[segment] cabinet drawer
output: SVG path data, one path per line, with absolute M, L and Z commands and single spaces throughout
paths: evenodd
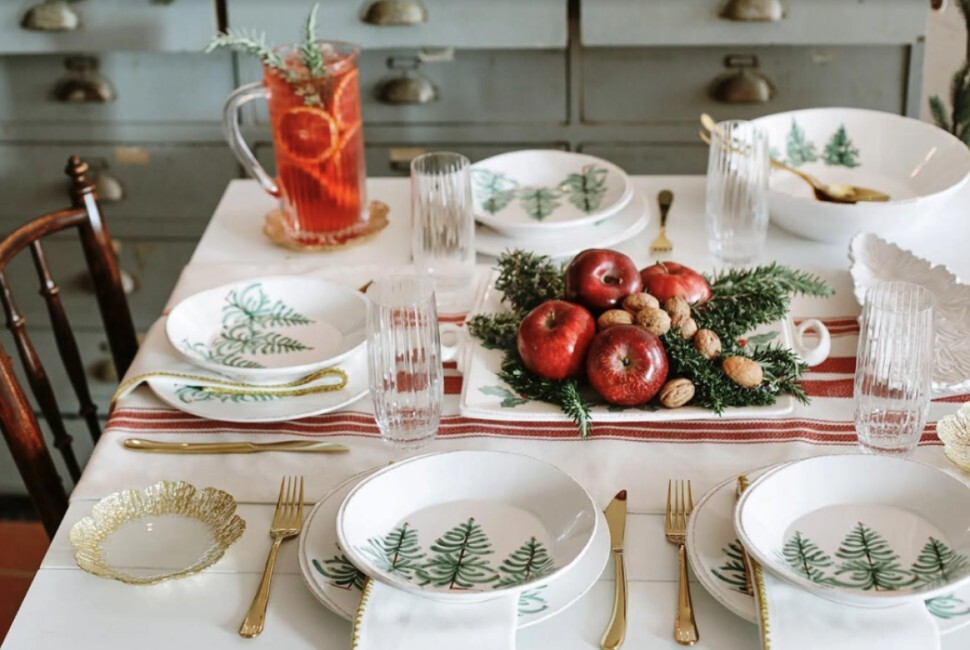
M 588 46 L 707 45 L 730 44 L 898 44 L 915 42 L 926 30 L 928 3 L 909 0 L 780 0 L 784 13 L 782 20 L 745 22 L 720 17 L 729 0 L 651 0 L 647 2 L 631 2 L 627 0 L 582 0 L 581 42 Z
M 71 4 L 71 8 L 80 18 L 80 26 L 72 31 L 53 32 L 33 31 L 21 27 L 21 22 L 27 10 L 41 0 L 8 0 L 0 3 L 0 53 L 104 51 L 121 50 L 146 51 L 200 51 L 217 31 L 214 4 L 197 0 L 177 2 L 134 2 L 130 0 L 100 0 Z
M 41 214 L 69 206 L 67 179 L 63 170 L 69 155 L 79 155 L 96 167 L 107 165 L 111 175 L 119 180 L 126 194 L 120 201 L 101 204 L 111 227 L 125 220 L 140 219 L 147 231 L 171 219 L 191 219 L 196 222 L 177 234 L 168 226 L 163 232 L 168 236 L 175 234 L 189 236 L 201 232 L 230 180 L 238 175 L 238 166 L 225 144 L 171 145 L 152 143 L 128 143 L 123 145 L 58 144 L 0 145 L 0 176 L 9 188 L 0 204 L 0 217 L 3 221 L 2 230 L 9 231 L 11 223 L 18 225 Z M 112 227 L 115 234 L 131 229 Z
M 566 53 L 561 50 L 494 50 L 490 51 L 456 50 L 452 60 L 423 63 L 415 70 L 404 71 L 389 68 L 403 61 L 415 61 L 417 52 L 413 50 L 381 50 L 362 53 L 360 61 L 362 113 L 365 123 L 374 124 L 533 123 L 563 123 L 566 119 L 567 93 Z M 437 88 L 437 99 L 424 104 L 390 104 L 381 100 L 381 89 L 388 80 L 406 76 L 423 77 Z M 257 102 L 256 119 L 258 123 L 268 123 L 268 114 L 265 102 Z M 259 68 L 251 64 L 244 67 L 250 80 L 260 79 Z
M 134 289 L 128 295 L 129 308 L 139 330 L 146 330 L 160 315 L 183 268 L 188 262 L 196 245 L 195 241 L 181 241 L 142 239 L 116 239 L 121 245 L 119 261 L 122 270 L 132 279 Z M 43 240 L 43 247 L 54 278 L 60 288 L 60 296 L 73 328 L 101 329 L 103 326 L 78 237 L 73 234 Z M 45 301 L 39 293 L 39 281 L 29 252 L 25 252 L 12 261 L 7 273 L 15 300 L 29 327 L 49 327 L 49 319 Z
M 647 174 L 654 175 L 677 174 L 706 174 L 708 155 L 708 146 L 702 143 L 655 143 L 647 142 L 630 144 L 610 143 L 592 143 L 581 145 L 580 150 L 585 153 L 611 161 L 632 175 Z
M 465 155 L 473 162 L 503 153 L 522 149 L 549 148 L 568 149 L 564 143 L 497 144 L 493 143 L 484 144 L 474 143 L 435 143 L 418 146 L 409 144 L 393 145 L 383 144 L 367 145 L 365 154 L 366 158 L 367 173 L 369 177 L 406 176 L 410 175 L 410 160 L 424 153 L 434 151 L 453 151 Z M 275 163 L 272 146 L 268 143 L 257 144 L 255 149 L 256 157 L 270 173 L 275 174 Z
M 868 46 L 864 47 L 773 47 L 598 49 L 586 51 L 583 62 L 584 89 L 583 117 L 586 122 L 614 122 L 637 123 L 672 120 L 694 122 L 702 111 L 719 118 L 750 119 L 764 114 L 817 106 L 841 106 L 867 108 L 899 113 L 904 109 L 908 48 L 903 46 Z M 738 74 L 741 68 L 727 68 L 727 64 L 754 57 L 758 67 L 751 71 L 767 78 L 774 88 L 774 95 L 767 103 L 749 104 L 722 103 L 711 98 L 709 90 L 713 82 L 723 75 Z
M 0 121 L 7 123 L 127 123 L 152 122 L 220 122 L 223 102 L 235 85 L 230 53 L 194 54 L 111 53 L 92 56 L 29 55 L 0 57 L 0 84 L 5 90 L 0 96 Z M 55 88 L 63 79 L 77 80 L 81 74 L 88 80 L 94 77 L 106 81 L 114 93 L 114 99 L 106 102 L 66 102 L 55 99 Z M 68 65 L 76 71 L 68 71 Z
M 426 11 L 424 22 L 405 25 L 375 25 L 367 22 L 368 8 L 377 3 L 370 0 L 331 0 L 321 4 L 318 14 L 318 34 L 322 37 L 357 43 L 367 48 L 428 46 L 482 48 L 534 48 L 565 47 L 567 40 L 567 0 L 492 0 L 485 2 L 470 0 L 404 0 L 403 5 L 423 5 Z M 310 5 L 302 0 L 277 0 L 271 3 L 260 0 L 227 0 L 230 25 L 236 28 L 255 28 L 266 30 L 270 43 L 286 43 L 292 41 L 297 32 L 298 22 L 303 18 Z M 374 16 L 379 8 L 375 7 L 369 14 Z

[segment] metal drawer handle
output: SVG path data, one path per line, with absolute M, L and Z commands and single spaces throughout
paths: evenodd
M 397 147 L 389 149 L 389 168 L 393 171 L 404 173 L 410 173 L 410 166 L 413 159 L 425 153 L 426 149 L 423 147 Z
M 99 158 L 87 159 L 91 172 L 91 176 L 95 183 L 96 192 L 99 202 L 104 203 L 113 203 L 121 201 L 125 198 L 125 192 L 124 187 L 120 180 L 113 174 L 109 172 L 109 166 L 107 160 Z M 120 242 L 114 241 L 113 243 L 117 244 L 120 250 Z M 116 255 L 121 251 L 116 250 Z
M 64 0 L 47 0 L 32 6 L 25 12 L 21 22 L 21 27 L 26 30 L 52 32 L 77 30 L 80 26 L 80 20 L 76 11 Z
M 719 15 L 726 20 L 749 22 L 771 22 L 778 21 L 784 18 L 784 8 L 780 0 L 729 0 Z
M 140 284 L 137 278 L 123 268 L 119 268 L 120 279 L 123 290 L 126 295 L 130 295 L 139 289 Z M 94 294 L 95 288 L 90 273 L 86 271 L 82 271 L 77 277 L 77 284 L 83 291 Z M 122 241 L 113 238 L 111 244 L 116 259 L 120 257 L 123 248 Z
M 728 55 L 724 61 L 724 65 L 729 71 L 722 74 L 713 80 L 709 88 L 709 96 L 717 102 L 729 104 L 755 104 L 766 103 L 774 97 L 776 91 L 774 86 L 767 77 L 756 70 L 759 64 L 758 58 L 753 55 Z
M 377 26 L 412 26 L 427 22 L 428 12 L 421 0 L 377 0 L 366 7 L 361 20 L 366 23 Z
M 439 97 L 438 89 L 429 79 L 417 72 L 421 64 L 420 57 L 388 57 L 387 65 L 390 70 L 402 70 L 402 75 L 386 78 L 379 83 L 376 90 L 378 99 L 383 103 L 394 105 L 422 105 L 436 101 Z
M 54 86 L 51 95 L 54 100 L 65 103 L 105 103 L 113 101 L 116 96 L 114 89 L 108 80 L 98 72 L 100 63 L 97 58 L 90 56 L 72 56 L 64 59 L 64 65 L 67 72 Z

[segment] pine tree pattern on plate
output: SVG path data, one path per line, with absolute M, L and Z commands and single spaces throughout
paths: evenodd
M 501 577 L 495 588 L 502 588 L 520 585 L 548 575 L 554 568 L 553 561 L 544 545 L 533 536 L 514 551 L 501 563 L 498 570 Z
M 558 190 L 546 187 L 527 187 L 519 190 L 517 194 L 521 205 L 528 216 L 537 221 L 542 221 L 554 212 L 560 205 L 559 199 L 561 194 Z
M 430 547 L 429 560 L 418 570 L 419 584 L 454 589 L 472 589 L 499 580 L 499 576 L 486 557 L 494 553 L 491 542 L 479 523 L 472 516 L 467 521 L 457 525 L 443 534 Z
M 844 125 L 840 125 L 839 129 L 833 134 L 825 146 L 824 153 L 824 160 L 825 164 L 833 166 L 844 166 L 850 168 L 859 166 L 859 149 L 854 146 L 846 131 Z
M 747 595 L 751 595 L 745 577 L 746 570 L 744 566 L 740 541 L 736 539 L 721 549 L 727 559 L 716 569 L 711 569 L 711 573 L 716 577 L 730 586 L 731 589 L 740 593 Z
M 500 406 L 504 408 L 513 408 L 528 403 L 529 399 L 522 397 L 506 388 L 495 385 L 480 387 L 479 391 L 484 394 L 501 398 Z
M 322 562 L 317 559 L 312 559 L 312 564 L 319 573 L 328 579 L 329 583 L 335 587 L 346 590 L 356 589 L 362 591 L 367 576 L 348 560 L 338 547 L 338 553 L 331 558 Z
M 835 553 L 836 557 L 843 560 L 835 569 L 834 584 L 866 590 L 885 591 L 899 589 L 912 579 L 909 573 L 900 563 L 900 557 L 880 534 L 859 521 L 844 539 Z
M 484 197 L 481 204 L 483 209 L 490 214 L 495 214 L 503 209 L 515 198 L 518 182 L 504 174 L 492 172 L 485 169 L 476 169 L 472 171 L 472 176 L 475 183 L 476 190 Z
M 425 554 L 420 548 L 417 531 L 406 522 L 395 528 L 382 539 L 369 539 L 368 554 L 382 570 L 411 580 L 419 569 Z
M 176 397 L 183 403 L 188 404 L 216 400 L 223 403 L 234 403 L 263 402 L 281 399 L 283 395 L 271 393 L 267 391 L 250 393 L 212 391 L 209 387 L 194 385 L 176 385 Z
M 210 343 L 183 341 L 183 349 L 214 363 L 241 368 L 263 368 L 262 364 L 246 355 L 274 355 L 313 349 L 312 347 L 292 337 L 275 330 L 279 328 L 309 325 L 315 322 L 280 300 L 274 300 L 266 294 L 260 282 L 255 282 L 241 289 L 229 291 L 222 309 L 222 324 L 219 332 Z
M 832 558 L 823 551 L 815 544 L 804 536 L 800 531 L 796 531 L 794 536 L 784 545 L 782 553 L 789 566 L 804 578 L 820 583 L 825 581 L 825 569 L 834 565 Z
M 599 208 L 606 193 L 606 181 L 608 174 L 608 169 L 593 165 L 589 165 L 583 168 L 582 172 L 569 174 L 559 187 L 567 192 L 569 202 L 580 210 L 588 214 L 594 212 Z

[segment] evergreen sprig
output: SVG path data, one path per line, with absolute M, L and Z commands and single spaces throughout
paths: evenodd
M 265 33 L 259 33 L 252 30 L 242 29 L 237 30 L 229 28 L 223 33 L 218 34 L 210 41 L 203 53 L 211 53 L 217 49 L 228 48 L 257 57 L 266 66 L 287 73 L 285 63 L 280 55 L 267 45 Z
M 302 60 L 312 78 L 321 78 L 325 73 L 324 60 L 317 42 L 316 41 L 316 31 L 317 13 L 320 5 L 315 4 L 307 18 L 305 25 L 304 32 L 303 41 L 300 46 Z
M 555 263 L 549 257 L 519 250 L 504 252 L 497 260 L 499 275 L 495 287 L 504 293 L 503 301 L 509 304 L 513 311 L 523 315 L 546 300 L 561 298 L 564 292 L 563 266 Z
M 957 0 L 957 5 L 962 13 L 965 21 L 968 36 L 967 59 L 953 76 L 950 87 L 950 104 L 953 111 L 948 115 L 943 99 L 936 94 L 929 99 L 930 112 L 934 120 L 939 127 L 950 132 L 970 147 L 970 0 Z
M 705 276 L 711 287 L 712 299 L 693 308 L 694 317 L 699 327 L 714 330 L 722 340 L 734 340 L 760 325 L 770 323 L 785 317 L 789 311 L 791 298 L 797 295 L 828 296 L 833 295 L 833 290 L 817 276 L 773 263 L 766 266 L 730 270 L 711 276 Z

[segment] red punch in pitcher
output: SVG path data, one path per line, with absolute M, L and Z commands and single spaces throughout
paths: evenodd
M 304 248 L 334 248 L 373 232 L 377 224 L 371 223 L 365 192 L 366 179 L 358 70 L 359 47 L 331 40 L 274 47 L 272 56 L 263 60 L 263 81 L 241 87 L 227 98 L 224 115 L 226 131 L 230 146 L 246 170 L 258 180 L 266 191 L 279 198 L 282 233 L 288 242 Z M 273 179 L 256 160 L 240 134 L 238 112 L 241 106 L 259 96 L 268 100 L 277 174 Z

